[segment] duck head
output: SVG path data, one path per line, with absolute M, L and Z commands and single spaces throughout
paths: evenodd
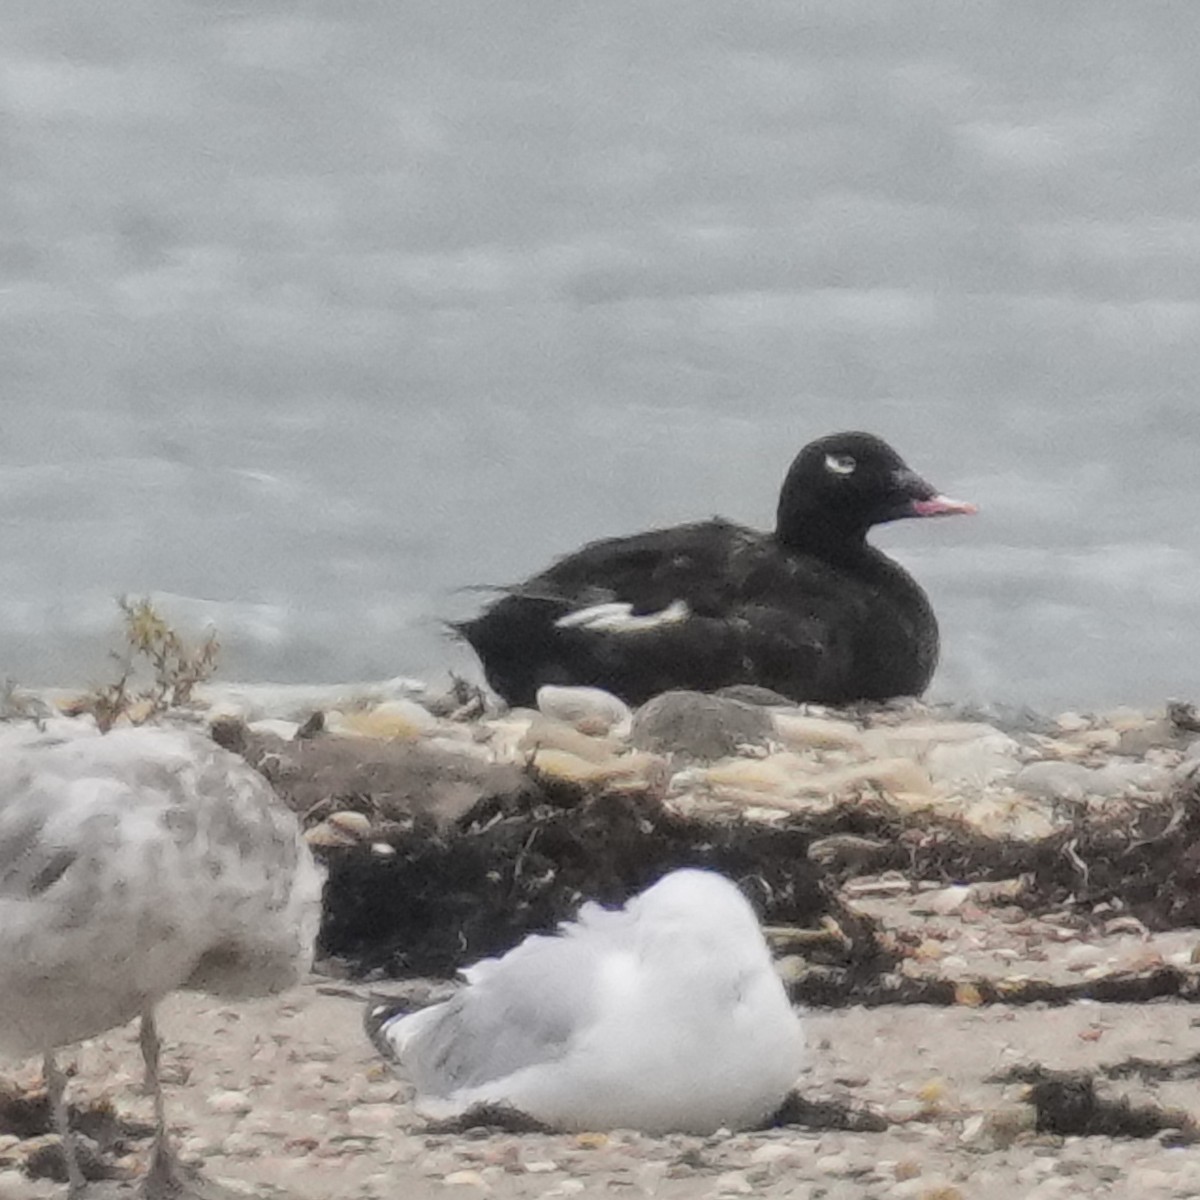
M 945 497 L 914 471 L 890 445 L 870 433 L 846 432 L 828 435 L 805 446 L 793 462 L 782 487 L 777 514 L 776 537 L 788 547 L 832 555 L 860 548 L 870 527 L 899 519 L 975 513 L 975 505 Z

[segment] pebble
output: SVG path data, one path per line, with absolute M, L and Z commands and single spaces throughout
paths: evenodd
M 890 1187 L 887 1194 L 897 1200 L 907 1200 L 914 1197 L 923 1197 L 930 1186 L 928 1181 L 920 1176 L 898 1181 Z
M 729 1171 L 718 1176 L 713 1193 L 717 1195 L 751 1195 L 755 1193 L 755 1188 L 744 1171 Z
M 1141 728 L 1148 724 L 1150 719 L 1145 713 L 1129 706 L 1119 706 L 1101 714 L 1103 723 L 1121 732 Z
M 820 780 L 807 781 L 805 786 L 810 789 L 818 788 L 835 794 L 867 784 L 876 785 L 896 800 L 920 801 L 931 797 L 933 793 L 932 781 L 927 773 L 917 762 L 904 758 L 890 758 L 853 765 L 829 773 Z
M 16 1169 L 2 1169 L 0 1173 L 0 1197 L 4 1200 L 29 1200 L 45 1194 L 44 1190 L 38 1187 L 37 1183 L 27 1177 L 23 1171 Z
M 310 847 L 319 848 L 343 847 L 353 845 L 359 840 L 357 836 L 326 821 L 322 821 L 306 830 L 304 836 L 306 841 Z
M 1083 732 L 1075 736 L 1072 740 L 1090 751 L 1102 751 L 1111 752 L 1117 750 L 1122 743 L 1123 735 L 1115 729 L 1107 728 L 1101 728 Z
M 457 1170 L 445 1175 L 442 1181 L 448 1186 L 473 1186 L 489 1192 L 491 1189 L 485 1178 L 477 1171 L 471 1170 Z
M 223 1139 L 220 1146 L 220 1153 L 231 1157 L 242 1158 L 255 1158 L 262 1155 L 264 1148 L 259 1138 L 247 1132 L 240 1130 L 235 1130 Z
M 602 689 L 591 687 L 573 687 L 546 685 L 538 689 L 536 701 L 539 712 L 545 716 L 574 727 L 579 732 L 592 735 L 607 734 L 616 728 L 629 725 L 633 713 L 623 700 Z
M 251 1099 L 245 1092 L 232 1090 L 213 1092 L 207 1099 L 207 1106 L 211 1111 L 222 1114 L 241 1115 L 250 1111 L 253 1106 Z
M 751 1162 L 760 1165 L 770 1165 L 793 1162 L 797 1157 L 794 1148 L 782 1142 L 768 1142 L 755 1148 L 750 1155 Z
M 333 735 L 354 735 L 382 739 L 413 739 L 425 734 L 432 733 L 440 728 L 442 722 L 420 704 L 408 699 L 393 699 L 366 710 L 333 711 L 326 714 L 326 730 Z
M 1058 729 L 1065 733 L 1073 733 L 1089 728 L 1090 723 L 1086 718 L 1075 712 L 1070 711 L 1060 714 L 1054 722 Z
M 326 819 L 326 823 L 334 829 L 345 833 L 357 839 L 369 837 L 372 829 L 372 822 L 365 814 L 351 810 L 341 810 L 332 814 Z
M 984 738 L 992 738 L 1004 743 L 1011 743 L 1012 739 L 993 726 L 982 722 L 944 721 L 928 721 L 875 726 L 863 734 L 862 741 L 869 754 L 881 757 L 895 755 L 922 757 L 936 746 L 948 743 L 968 743 Z
M 821 1175 L 841 1175 L 847 1173 L 851 1167 L 851 1159 L 844 1153 L 837 1153 L 821 1156 L 815 1160 L 814 1169 Z
M 776 738 L 787 747 L 803 749 L 862 749 L 862 738 L 856 726 L 849 722 L 813 717 L 792 712 L 775 711 L 772 716 Z
M 390 1103 L 363 1103 L 350 1108 L 346 1115 L 352 1133 L 373 1136 L 395 1129 L 397 1121 L 397 1111 L 395 1105 Z
M 1014 788 L 1031 796 L 1046 799 L 1081 802 L 1087 793 L 1092 776 L 1092 770 L 1077 763 L 1053 761 L 1041 761 L 1028 764 L 1018 772 L 1013 782 Z
M 915 899 L 911 906 L 911 911 L 918 913 L 940 915 L 948 915 L 958 911 L 971 895 L 973 889 L 968 885 L 954 885 L 924 893 Z
M 666 692 L 642 705 L 633 716 L 631 736 L 634 746 L 642 750 L 672 754 L 703 762 L 711 762 L 737 754 L 742 746 L 765 746 L 775 727 L 769 710 L 736 701 L 690 691 L 679 690 Z
M 909 1097 L 905 1097 L 894 1101 L 886 1107 L 885 1114 L 890 1123 L 902 1124 L 920 1119 L 927 1111 L 927 1105 L 919 1099 Z
M 397 699 L 410 699 L 422 696 L 427 689 L 423 681 L 402 677 L 387 680 L 337 685 L 218 683 L 198 684 L 193 693 L 194 702 L 208 708 L 210 717 L 222 715 L 236 716 L 248 722 L 266 718 L 281 718 L 298 722 L 306 721 L 314 711 L 362 709 Z
M 1096 770 L 1100 789 L 1096 794 L 1103 796 L 1115 796 L 1135 791 L 1144 792 L 1162 791 L 1169 784 L 1170 772 L 1155 763 L 1148 763 L 1113 761 Z
M 661 759 L 654 755 L 642 753 L 625 754 L 598 762 L 593 762 L 565 751 L 549 749 L 536 751 L 532 762 L 539 772 L 562 781 L 580 784 L 604 784 L 618 788 L 626 786 L 633 790 L 650 790 L 656 786 L 660 775 L 664 774 Z
M 998 794 L 985 792 L 981 795 L 964 797 L 954 808 L 954 815 L 984 836 L 1025 841 L 1037 840 L 1051 835 L 1066 823 L 1070 814 L 1059 813 L 1056 807 L 1043 804 L 1018 793 L 1009 791 Z
M 1080 943 L 1069 947 L 1064 954 L 1064 960 L 1067 971 L 1082 971 L 1095 966 L 1105 960 L 1107 955 L 1100 947 L 1086 943 Z
M 996 731 L 970 740 L 934 745 L 925 757 L 925 766 L 935 784 L 980 789 L 1013 776 L 1020 768 L 1018 743 L 1006 735 Z
M 545 1197 L 550 1197 L 568 1195 L 575 1195 L 585 1190 L 585 1185 L 582 1180 L 574 1179 L 565 1179 L 540 1194 Z
M 1099 767 L 1089 767 L 1078 763 L 1051 761 L 1031 762 L 1021 769 L 1013 781 L 1013 786 L 1028 795 L 1051 799 L 1078 802 L 1089 796 L 1112 797 L 1135 791 L 1155 792 L 1164 789 L 1170 780 L 1170 771 L 1160 766 L 1149 763 L 1114 761 Z
M 541 748 L 562 750 L 591 762 L 602 762 L 617 755 L 623 748 L 622 743 L 614 739 L 589 735 L 578 730 L 575 725 L 539 714 L 532 719 L 517 745 L 520 751 L 532 751 Z
M 1056 1170 L 1056 1159 L 1048 1155 L 1040 1155 L 1017 1170 L 1017 1180 L 1024 1184 L 1038 1182 Z

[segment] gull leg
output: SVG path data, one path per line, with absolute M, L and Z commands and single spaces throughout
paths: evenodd
M 144 1062 L 146 1084 L 153 1094 L 155 1118 L 155 1133 L 149 1169 L 144 1184 L 144 1194 L 154 1200 L 177 1195 L 182 1189 L 175 1157 L 170 1147 L 166 1123 L 165 1108 L 159 1069 L 161 1043 L 158 1035 L 152 1006 L 146 1006 L 141 1017 L 139 1042 Z
M 44 1055 L 43 1070 L 55 1128 L 58 1134 L 68 1176 L 68 1199 L 75 1200 L 85 1194 L 86 1182 L 78 1160 L 76 1143 L 69 1126 L 69 1111 L 65 1097 L 66 1077 L 57 1065 L 52 1049 Z

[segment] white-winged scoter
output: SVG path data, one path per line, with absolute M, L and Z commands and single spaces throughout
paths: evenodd
M 936 618 L 923 590 L 902 567 L 865 540 L 871 526 L 903 518 L 975 512 L 974 506 L 942 496 L 880 438 L 860 431 L 823 436 L 801 449 L 782 486 L 774 533 L 763 533 L 719 519 L 593 542 L 505 594 L 478 617 L 454 626 L 480 655 L 489 684 L 512 705 L 530 705 L 544 683 L 600 686 L 636 705 L 670 688 L 709 691 L 736 684 L 760 685 L 798 701 L 841 703 L 921 694 L 937 664 L 939 641 Z

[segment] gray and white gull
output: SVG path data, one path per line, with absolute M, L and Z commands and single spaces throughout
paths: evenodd
M 368 1030 L 415 1086 L 417 1112 L 433 1120 L 456 1118 L 476 1108 L 510 1108 L 554 1129 L 573 1131 L 631 1128 L 650 1133 L 710 1133 L 719 1128 L 744 1129 L 763 1124 L 780 1106 L 802 1070 L 804 1043 L 802 1027 L 778 976 L 753 909 L 732 881 L 710 871 L 687 869 L 672 872 L 616 911 L 589 902 L 553 936 L 533 935 L 499 959 L 484 959 L 464 971 L 466 985 L 449 999 L 416 1012 L 397 1015 L 392 1005 L 376 1004 L 367 1014 Z
M 70 1197 L 82 1195 L 86 1187 L 68 1122 L 63 1075 L 56 1063 L 54 1049 L 95 1036 L 140 1016 L 142 1053 L 155 1106 L 156 1137 L 143 1189 L 151 1196 L 173 1195 L 181 1185 L 177 1162 L 169 1146 L 159 1074 L 155 1005 L 175 989 L 193 989 L 235 999 L 272 994 L 296 983 L 311 966 L 324 876 L 301 837 L 298 823 L 258 773 L 199 733 L 161 728 L 49 733 L 9 729 L 0 734 L 0 1054 L 11 1057 L 43 1056 L 46 1081 L 67 1165 Z

